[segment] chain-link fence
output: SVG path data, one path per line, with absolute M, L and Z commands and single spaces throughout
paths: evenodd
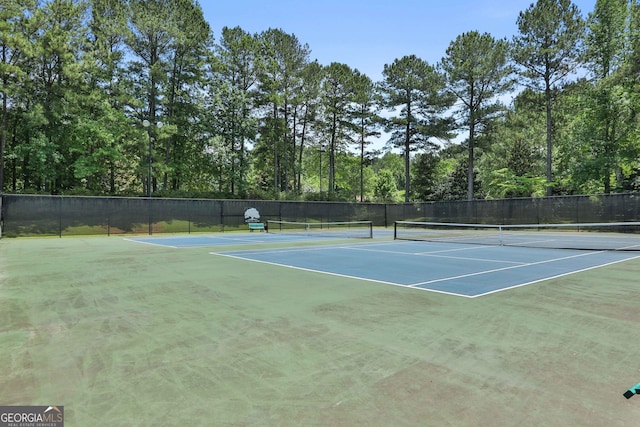
M 52 235 L 56 236 L 92 234 L 115 235 L 128 234 L 183 233 L 238 230 L 245 229 L 247 219 L 316 222 L 372 220 L 375 226 L 392 226 L 396 220 L 497 224 L 597 223 L 604 222 L 640 221 L 640 193 L 588 196 L 563 196 L 544 198 L 431 202 L 404 204 L 384 204 L 321 202 L 140 198 L 21 195 L 3 195 L 0 204 L 3 224 L 2 235 L 11 237 L 35 235 Z

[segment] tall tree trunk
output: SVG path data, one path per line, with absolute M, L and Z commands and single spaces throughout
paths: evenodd
M 473 118 L 471 118 L 469 128 L 469 136 L 468 159 L 468 194 L 467 198 L 470 202 L 474 197 L 474 163 L 475 129 L 475 122 Z
M 552 179 L 553 181 L 552 172 L 552 98 L 549 72 L 545 76 L 545 89 L 546 111 L 546 131 L 547 153 L 547 189 L 546 193 L 548 197 L 553 195 Z
M 302 191 L 301 180 L 302 167 L 302 163 L 304 148 L 306 134 L 307 124 L 307 119 L 306 117 L 308 106 L 305 106 L 305 112 L 303 116 L 303 120 L 302 127 L 301 136 L 298 155 L 298 164 L 299 166 L 297 172 L 297 191 L 300 192 Z
M 330 143 L 329 158 L 329 170 L 328 189 L 328 193 L 331 198 L 334 194 L 335 184 L 335 149 L 337 126 L 337 118 L 334 112 L 332 120 L 332 127 Z
M 411 103 L 407 103 L 407 121 L 405 133 L 405 146 L 404 150 L 405 154 L 405 197 L 404 199 L 405 203 L 409 202 L 410 182 L 410 147 L 411 137 L 410 133 L 411 125 Z
M 362 124 L 361 129 L 360 155 L 360 202 L 364 202 L 364 173 L 363 175 L 364 163 L 364 124 Z M 364 122 L 364 120 L 361 121 Z
M 474 108 L 475 103 L 475 99 L 474 85 L 472 84 L 471 86 L 469 102 L 470 107 L 469 116 L 469 136 L 468 159 L 468 194 L 467 198 L 470 202 L 474 197 L 474 160 L 475 138 L 475 124 L 476 120 Z
M 279 173 L 278 162 L 278 140 L 277 133 L 278 135 L 277 124 L 277 105 L 274 101 L 273 106 L 273 133 L 272 138 L 273 136 L 274 162 L 274 194 L 277 194 L 279 189 L 278 184 L 278 177 Z
M 4 174 L 5 164 L 4 157 L 6 144 L 7 124 L 7 93 L 3 91 L 2 102 L 2 121 L 0 133 L 0 194 L 3 194 L 4 190 Z M 5 88 L 7 86 L 7 79 L 5 78 L 3 83 Z M 4 47 L 3 49 L 3 56 L 4 54 Z

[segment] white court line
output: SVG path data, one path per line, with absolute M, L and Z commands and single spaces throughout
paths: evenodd
M 246 261 L 255 262 L 263 264 L 294 269 L 297 270 L 322 274 L 338 277 L 365 281 L 406 288 L 409 286 L 404 284 L 362 277 L 330 272 L 322 270 L 318 270 L 279 263 L 248 258 L 241 256 L 215 252 L 210 252 L 210 254 L 220 256 Z M 416 290 L 425 291 L 455 296 L 459 296 L 467 298 L 472 298 L 472 296 L 439 290 L 418 288 L 411 288 Z
M 416 255 L 428 257 L 460 260 L 479 261 L 502 264 L 514 264 L 517 266 L 529 265 L 527 263 L 523 262 L 502 260 L 490 259 L 471 257 L 449 256 L 445 255 L 441 255 L 430 253 L 420 253 Z M 512 268 L 511 266 L 506 268 Z
M 636 245 L 633 245 L 621 248 L 618 250 L 632 250 L 633 247 L 633 250 L 636 250 L 636 248 L 640 248 L 640 244 Z
M 495 290 L 480 294 L 475 295 L 470 298 L 474 298 L 492 294 L 525 286 L 541 282 L 543 281 L 555 279 L 570 275 L 595 269 L 631 260 L 640 258 L 640 255 L 634 257 L 618 260 L 607 263 L 589 267 L 560 274 L 553 276 L 543 278 L 533 281 Z
M 269 254 L 273 254 L 306 252 L 323 250 L 332 249 L 337 249 L 342 248 L 339 246 L 319 246 L 315 247 L 296 247 L 277 249 L 249 249 L 233 251 L 229 251 L 220 253 L 222 255 L 235 256 L 228 253 L 238 254 L 243 254 L 242 256 L 268 253 Z M 240 258 L 240 255 L 236 256 Z
M 438 258 L 442 258 L 462 260 L 479 261 L 497 263 L 522 265 L 524 262 L 509 261 L 503 260 L 469 257 L 450 256 L 444 255 L 438 255 L 441 253 L 478 249 L 481 247 L 475 246 L 473 247 L 469 247 L 454 249 L 424 252 L 409 253 L 400 251 L 386 251 L 354 247 L 346 247 L 346 249 L 371 252 L 397 254 L 402 255 L 425 256 Z M 481 248 L 488 248 L 484 246 Z
M 359 246 L 353 246 L 352 249 L 357 250 L 374 252 L 393 253 L 397 254 L 414 255 L 418 255 L 431 253 L 435 253 L 450 252 L 459 251 L 472 250 L 482 248 L 489 248 L 494 246 L 481 246 L 475 245 L 466 247 L 442 250 L 438 250 L 423 252 L 416 252 L 394 251 L 390 250 L 382 251 L 374 249 L 363 248 Z M 399 245 L 399 243 L 395 243 L 385 242 L 386 243 L 371 244 L 365 246 L 384 245 L 388 245 L 390 244 Z
M 145 244 L 149 245 L 154 246 L 169 248 L 180 249 L 180 247 L 178 246 L 174 246 L 163 244 L 155 243 L 146 241 L 138 240 L 134 239 L 136 238 L 124 238 L 123 240 L 141 244 Z
M 522 246 L 529 247 L 528 245 L 545 243 L 554 242 L 558 241 L 558 239 L 547 239 L 543 240 L 533 240 L 522 242 L 510 242 L 503 246 Z M 540 248 L 544 248 L 546 247 L 542 247 Z M 536 247 L 535 245 L 534 248 Z
M 296 247 L 292 247 L 276 249 L 244 249 L 230 251 L 226 251 L 226 255 L 230 252 L 237 254 L 241 253 L 250 255 L 254 254 L 273 253 L 283 253 L 326 250 L 343 249 L 355 249 L 359 246 L 371 246 L 386 245 L 390 242 L 376 242 L 374 243 L 362 243 L 356 246 L 352 243 L 330 244 L 318 246 Z M 383 251 L 379 251 L 398 254 L 406 254 L 405 252 Z
M 277 243 L 275 241 L 265 240 L 255 240 L 252 238 L 242 238 L 215 236 L 204 235 L 202 236 L 185 236 L 181 237 L 175 236 L 166 236 L 129 238 L 125 238 L 122 240 L 130 241 L 135 243 L 148 244 L 148 245 L 178 249 L 213 246 L 220 245 L 227 245 L 229 242 L 243 244 Z M 176 240 L 184 242 L 187 242 L 192 239 L 212 239 L 212 242 L 196 243 L 187 243 L 176 245 L 152 242 L 153 239 L 164 240 Z M 224 242 L 218 242 L 218 240 L 226 241 Z
M 479 294 L 471 295 L 428 288 L 422 288 L 417 286 L 433 283 L 447 281 L 467 277 L 480 275 L 505 270 L 543 264 L 563 260 L 604 253 L 609 251 L 596 251 L 530 263 L 523 263 L 519 265 L 495 269 L 474 273 L 444 278 L 423 282 L 411 284 L 405 284 L 386 281 L 319 270 L 278 263 L 247 258 L 241 255 L 233 255 L 226 253 L 210 252 L 211 255 L 216 255 L 246 261 L 257 262 L 263 264 L 289 268 L 304 271 L 329 275 L 343 278 L 361 280 L 369 282 L 377 283 L 448 295 L 462 297 L 471 299 L 492 294 L 570 275 L 627 261 L 640 258 L 640 255 L 593 266 L 556 275 L 545 277 L 528 282 L 498 289 Z M 234 254 L 241 253 L 244 255 L 249 255 L 253 253 L 278 252 L 288 252 L 304 250 L 319 250 L 326 249 L 329 247 L 323 246 L 324 247 L 300 248 L 293 248 L 281 250 L 243 251 L 233 251 Z M 331 248 L 340 249 L 361 249 L 359 248 L 347 245 L 343 246 L 334 246 Z M 365 245 L 386 245 L 390 242 L 381 242 L 379 243 L 369 243 Z M 404 252 L 380 251 L 401 254 L 407 254 Z
M 564 257 L 559 258 L 555 258 L 547 260 L 530 263 L 523 263 L 519 265 L 505 267 L 478 272 L 444 278 L 437 279 L 408 285 L 406 286 L 413 287 L 428 284 L 452 280 L 456 279 L 476 276 L 502 271 L 544 264 L 559 261 L 602 253 L 606 251 L 599 251 L 597 252 L 591 252 Z
M 313 269 L 278 263 L 247 258 L 240 256 L 225 254 L 224 253 L 210 252 L 211 255 L 216 255 L 246 261 L 255 262 L 263 264 L 294 269 L 297 270 L 322 274 L 338 277 L 365 281 L 370 282 L 406 288 L 409 287 L 405 284 L 372 279 L 358 276 L 354 276 Z M 410 288 L 416 290 L 425 291 L 455 296 L 461 296 L 467 298 L 473 298 L 467 295 L 431 289 L 415 288 Z

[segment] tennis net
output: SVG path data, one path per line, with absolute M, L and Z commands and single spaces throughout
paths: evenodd
M 355 221 L 333 222 L 299 222 L 289 221 L 267 220 L 267 231 L 270 233 L 282 233 L 302 235 L 307 235 L 342 238 L 373 238 L 373 225 L 372 221 Z
M 429 222 L 396 221 L 394 225 L 394 239 L 399 240 L 434 241 L 456 243 L 530 247 L 560 249 L 602 250 L 625 251 L 640 251 L 640 222 L 594 223 L 570 224 L 530 224 L 506 225 L 445 223 Z

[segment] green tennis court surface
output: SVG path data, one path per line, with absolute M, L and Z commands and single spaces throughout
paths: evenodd
M 412 426 L 541 425 L 634 426 L 640 418 L 640 401 L 636 395 L 627 400 L 622 394 L 640 379 L 638 328 L 640 320 L 640 260 L 633 259 L 474 299 L 414 290 L 335 275 L 209 254 L 213 250 L 228 252 L 337 246 L 337 240 L 307 240 L 177 248 L 104 238 L 0 239 L 0 362 L 1 366 L 0 401 L 1 405 L 64 404 L 68 426 L 159 425 L 288 426 Z M 360 240 L 342 245 L 371 247 L 371 240 Z M 362 251 L 353 251 L 356 261 Z

